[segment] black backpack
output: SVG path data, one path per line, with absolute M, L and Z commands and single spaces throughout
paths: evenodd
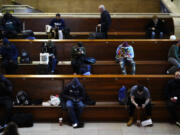
M 22 50 L 20 56 L 20 63 L 31 63 L 30 57 L 28 53 L 24 50 Z
M 16 96 L 15 103 L 15 105 L 31 105 L 32 103 L 32 102 L 29 95 L 27 94 L 28 93 L 22 90 L 18 92 Z

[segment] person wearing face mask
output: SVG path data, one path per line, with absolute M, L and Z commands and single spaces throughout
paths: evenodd
M 180 127 L 180 117 L 178 117 L 178 113 L 176 109 L 176 107 L 180 105 L 180 71 L 176 71 L 175 74 L 175 75 L 174 79 L 169 80 L 167 85 L 165 89 L 165 95 L 167 102 L 167 106 L 170 114 L 172 118 L 173 122 L 175 122 L 176 125 Z
M 0 22 L 2 24 L 0 24 L 2 32 L 4 37 L 11 38 L 16 38 L 18 33 L 20 33 L 22 30 L 22 22 L 17 18 L 13 16 L 11 15 L 13 14 L 11 14 L 7 12 L 8 13 L 5 13 L 1 21 Z
M 79 78 L 74 78 L 71 82 L 66 85 L 64 90 L 61 95 L 61 101 L 63 102 L 65 103 L 63 103 L 68 112 L 70 118 L 72 123 L 72 127 L 75 128 L 79 128 L 84 126 L 84 123 L 80 122 L 80 118 L 82 113 L 85 106 L 84 99 L 85 101 L 85 92 L 84 88 L 78 79 Z
M 12 74 L 16 73 L 16 70 L 18 66 L 17 60 L 18 56 L 18 51 L 15 45 L 10 43 L 8 39 L 6 38 L 3 39 L 3 44 L 0 48 L 0 54 L 2 57 L 2 66 L 5 70 L 7 74 Z
M 163 20 L 159 19 L 156 15 L 154 16 L 153 16 L 152 20 L 149 22 L 146 28 L 147 30 L 147 34 L 148 38 L 150 38 L 154 39 L 155 37 L 159 38 L 163 38 L 164 32 L 164 24 Z
M 147 87 L 146 87 L 142 85 L 135 85 L 131 88 L 130 93 L 130 97 L 131 101 L 130 99 L 129 110 L 129 120 L 127 124 L 127 126 L 131 126 L 133 123 L 134 119 L 133 117 L 135 109 L 137 109 L 137 112 L 141 111 L 139 110 L 144 108 L 147 119 L 150 119 L 151 117 L 151 110 L 152 110 L 150 97 L 150 93 Z M 141 122 L 140 120 L 140 116 L 137 116 L 137 126 L 140 126 Z M 138 112 L 137 115 L 139 115 Z

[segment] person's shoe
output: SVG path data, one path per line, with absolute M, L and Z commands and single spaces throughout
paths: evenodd
M 176 125 L 180 127 L 180 121 L 176 121 Z
M 5 127 L 0 125 L 0 133 L 3 132 L 3 131 Z
M 130 117 L 128 122 L 127 125 L 127 126 L 131 126 L 133 124 L 134 120 L 134 118 L 132 117 Z
M 75 123 L 71 125 L 73 126 L 71 127 L 76 128 L 78 125 L 78 123 Z
M 72 127 L 74 128 L 83 128 L 84 127 L 84 123 L 81 122 L 76 125 Z
M 137 120 L 137 123 L 136 123 L 139 128 L 141 125 L 141 121 L 139 120 Z

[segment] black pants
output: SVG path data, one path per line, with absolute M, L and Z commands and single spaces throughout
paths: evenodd
M 151 107 L 151 102 L 150 102 L 146 105 L 145 110 L 145 115 L 147 116 L 151 116 L 152 106 Z M 134 104 L 130 101 L 129 108 L 129 115 L 130 117 L 134 115 L 135 108 L 136 108 Z M 135 102 L 139 105 L 137 106 L 142 107 L 142 103 L 143 105 L 145 103 L 145 99 L 135 99 Z
M 173 102 L 169 100 L 168 99 L 167 104 L 168 110 L 174 122 L 175 121 L 180 120 L 179 116 L 178 118 L 178 114 L 176 108 L 176 107 L 180 105 L 180 101 L 179 101 L 176 103 Z
M 11 119 L 12 106 L 13 104 L 12 105 L 12 100 L 8 98 L 0 98 L 0 108 L 4 110 L 3 117 L 1 115 L 0 119 L 1 117 L 0 122 L 1 126 L 3 126 L 5 124 L 9 123 Z
M 105 35 L 105 39 L 109 38 L 108 37 L 108 33 L 109 27 L 108 26 L 106 27 L 102 27 L 101 32 L 103 32 Z

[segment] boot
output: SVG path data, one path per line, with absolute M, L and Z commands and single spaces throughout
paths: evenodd
M 132 117 L 130 117 L 128 122 L 127 125 L 127 126 L 131 126 L 133 124 L 134 120 L 134 118 Z

